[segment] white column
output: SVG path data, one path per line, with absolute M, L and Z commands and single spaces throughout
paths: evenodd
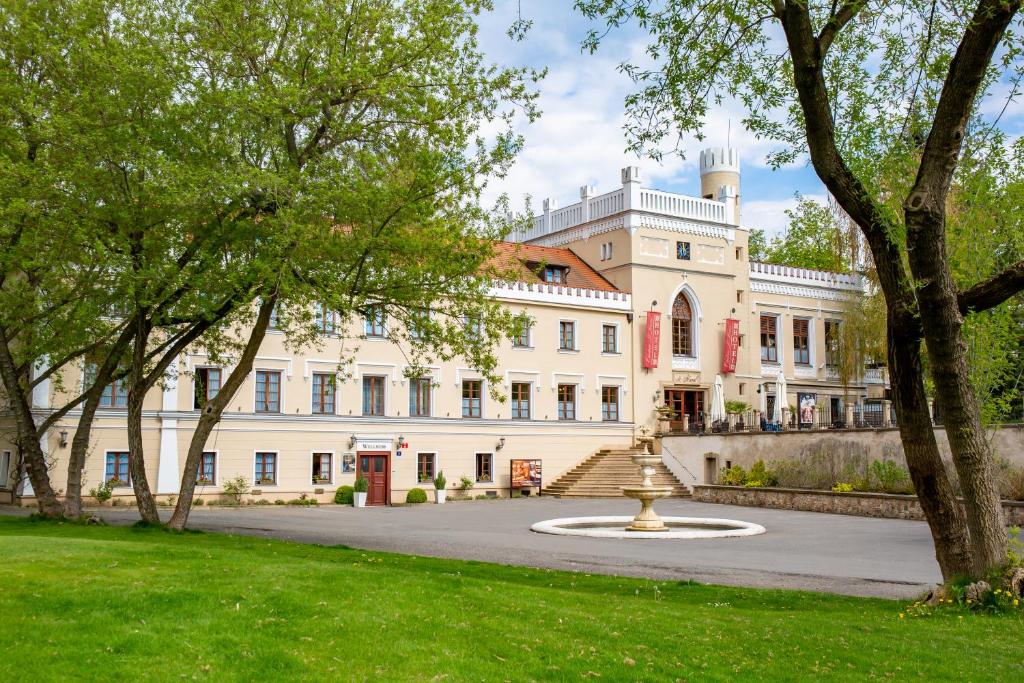
M 160 446 L 157 479 L 157 494 L 173 494 L 178 492 L 180 488 L 180 473 L 178 449 L 177 419 L 160 415 Z M 178 411 L 178 383 L 179 361 L 175 360 L 169 368 L 165 377 L 162 398 L 162 411 Z
M 31 406 L 37 408 L 50 409 L 50 380 L 47 378 L 32 389 Z M 34 367 L 33 374 L 33 379 L 49 368 L 49 357 L 44 355 L 37 362 Z

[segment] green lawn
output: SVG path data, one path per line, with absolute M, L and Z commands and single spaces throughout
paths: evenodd
M 608 577 L 312 546 L 234 536 L 44 523 L 0 516 L 0 680 L 119 679 L 298 680 L 574 680 L 599 677 L 604 680 L 756 680 L 906 678 L 958 680 L 1021 680 L 1020 617 L 948 616 L 901 620 L 900 603 L 797 592 L 758 590 Z

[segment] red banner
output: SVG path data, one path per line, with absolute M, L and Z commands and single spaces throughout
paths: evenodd
M 643 359 L 643 369 L 649 369 L 656 368 L 658 364 L 658 360 L 660 343 L 660 313 L 653 311 L 648 311 L 646 324 L 645 335 Z
M 723 342 L 723 352 L 721 369 L 723 373 L 730 373 L 735 371 L 736 367 L 739 342 L 739 320 L 729 318 L 725 322 L 725 330 Z

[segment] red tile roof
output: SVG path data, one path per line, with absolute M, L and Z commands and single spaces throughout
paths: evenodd
M 595 270 L 588 265 L 570 249 L 549 247 L 509 242 L 502 242 L 496 245 L 495 265 L 499 268 L 511 270 L 517 281 L 526 282 L 544 282 L 541 273 L 544 266 L 560 266 L 567 269 L 565 286 L 605 291 L 620 291 Z

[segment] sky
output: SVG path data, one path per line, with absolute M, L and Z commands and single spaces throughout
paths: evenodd
M 639 165 L 643 186 L 699 197 L 698 161 L 701 148 L 727 145 L 727 139 L 740 151 L 742 222 L 747 227 L 764 229 L 770 234 L 778 234 L 788 223 L 784 210 L 796 205 L 795 193 L 824 201 L 824 188 L 812 170 L 804 161 L 780 170 L 769 169 L 764 158 L 772 146 L 742 129 L 743 108 L 735 104 L 711 111 L 704 131 L 705 139 L 684 141 L 685 159 L 667 154 L 660 163 L 647 158 L 641 159 L 625 151 L 627 143 L 623 129 L 624 99 L 634 84 L 616 68 L 623 61 L 643 54 L 647 36 L 634 30 L 622 29 L 609 35 L 596 54 L 582 53 L 580 46 L 591 24 L 572 9 L 572 0 L 521 0 L 522 16 L 534 22 L 524 41 L 514 42 L 505 33 L 518 14 L 517 1 L 497 0 L 496 11 L 481 19 L 480 43 L 489 58 L 499 65 L 548 67 L 548 75 L 539 85 L 541 118 L 533 124 L 520 123 L 519 132 L 525 136 L 525 147 L 508 176 L 491 186 L 492 193 L 507 192 L 515 205 L 521 205 L 525 194 L 531 197 L 534 208 L 546 197 L 554 197 L 562 207 L 579 201 L 579 187 L 594 184 L 599 194 L 620 187 L 619 170 L 625 165 Z

